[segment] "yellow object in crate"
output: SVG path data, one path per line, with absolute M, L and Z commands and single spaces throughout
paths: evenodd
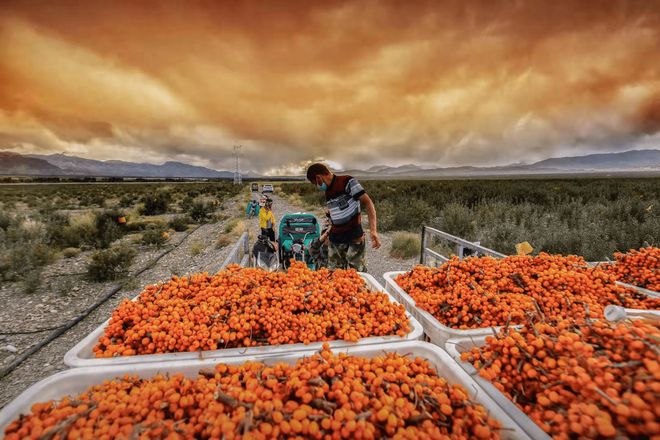
M 522 242 L 515 245 L 517 255 L 527 255 L 529 254 L 533 251 L 533 247 L 526 241 Z

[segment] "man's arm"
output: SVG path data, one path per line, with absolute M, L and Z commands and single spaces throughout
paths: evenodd
M 362 203 L 366 210 L 369 223 L 371 242 L 372 240 L 372 248 L 377 249 L 381 246 L 380 239 L 378 234 L 377 225 L 377 215 L 375 207 L 369 195 L 365 193 L 359 197 L 359 201 Z

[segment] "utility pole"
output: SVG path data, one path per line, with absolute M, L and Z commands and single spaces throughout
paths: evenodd
M 235 163 L 234 182 L 232 182 L 236 185 L 238 185 L 242 184 L 242 178 L 240 170 L 240 163 L 239 159 L 240 155 L 240 151 L 242 147 L 242 145 L 234 145 L 233 149 L 234 151 Z

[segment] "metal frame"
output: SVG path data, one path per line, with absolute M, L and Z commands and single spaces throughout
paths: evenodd
M 420 264 L 427 265 L 427 261 L 430 259 L 444 263 L 450 259 L 429 248 L 428 247 L 428 240 L 429 236 L 437 237 L 455 244 L 455 253 L 460 259 L 464 259 L 464 252 L 466 248 L 472 250 L 476 253 L 492 256 L 498 258 L 504 258 L 506 255 L 480 245 L 480 244 L 471 242 L 431 227 L 423 226 L 421 232 Z
M 231 264 L 238 264 L 242 266 L 248 266 L 250 262 L 249 237 L 249 234 L 247 231 L 243 233 L 235 244 L 223 263 L 221 269 L 225 268 Z

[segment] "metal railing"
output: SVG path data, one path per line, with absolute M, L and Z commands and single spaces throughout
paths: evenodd
M 248 266 L 250 262 L 249 237 L 249 234 L 246 230 L 240 237 L 234 245 L 232 249 L 221 266 L 222 270 L 231 264 L 238 264 L 242 266 Z
M 425 265 L 432 265 L 428 263 L 434 262 L 436 266 L 449 260 L 449 258 L 435 251 L 429 247 L 429 239 L 438 239 L 452 243 L 454 247 L 454 254 L 461 259 L 467 256 L 480 255 L 487 255 L 499 258 L 503 258 L 507 256 L 491 249 L 481 246 L 478 242 L 474 243 L 452 235 L 434 228 L 423 226 L 421 232 L 420 264 Z

